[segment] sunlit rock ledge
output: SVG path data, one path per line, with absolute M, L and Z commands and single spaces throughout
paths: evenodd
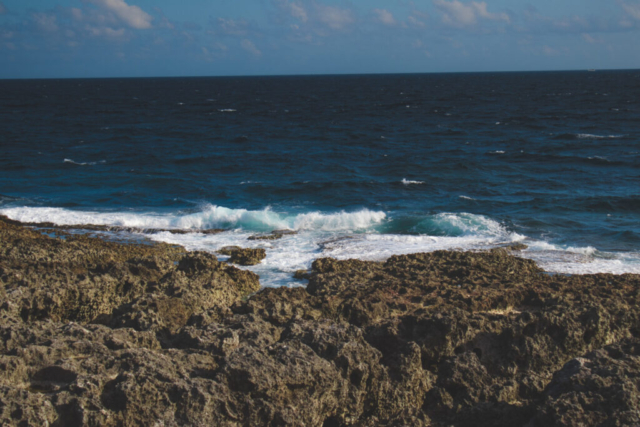
M 0 220 L 0 419 L 2 425 L 119 426 L 137 425 L 400 426 L 476 426 L 627 425 L 640 423 L 640 340 L 640 277 L 636 275 L 565 276 L 544 274 L 533 261 L 516 258 L 504 249 L 481 253 L 439 252 L 392 257 L 384 262 L 317 260 L 306 275 L 308 287 L 261 289 L 256 275 L 217 260 L 214 255 L 165 244 L 122 244 L 59 231 L 54 238 L 5 218 Z

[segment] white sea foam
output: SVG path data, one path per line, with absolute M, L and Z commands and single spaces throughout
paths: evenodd
M 67 163 L 82 166 L 91 165 L 102 164 L 106 163 L 105 159 L 98 162 L 77 162 L 71 159 L 65 158 L 63 161 L 63 163 Z
M 616 139 L 625 137 L 627 135 L 605 135 L 585 134 L 577 134 L 577 138 L 582 139 Z
M 602 252 L 591 246 L 578 247 L 564 246 L 529 238 L 511 231 L 499 222 L 485 216 L 466 213 L 443 213 L 426 216 L 417 224 L 414 235 L 400 234 L 381 234 L 377 231 L 382 224 L 393 219 L 383 212 L 364 210 L 355 212 L 284 214 L 267 209 L 259 210 L 232 209 L 206 204 L 199 212 L 184 214 L 177 213 L 169 214 L 125 212 L 95 212 L 43 207 L 19 207 L 0 209 L 0 214 L 25 222 L 51 222 L 62 225 L 95 224 L 142 228 L 193 229 L 194 233 L 180 234 L 161 232 L 145 235 L 152 240 L 182 245 L 188 249 L 214 252 L 225 246 L 236 246 L 267 249 L 267 257 L 262 263 L 249 269 L 260 275 L 262 284 L 266 286 L 303 285 L 292 277 L 296 270 L 309 268 L 314 260 L 321 257 L 333 257 L 339 259 L 383 260 L 393 255 L 427 252 L 438 250 L 482 250 L 505 246 L 515 242 L 523 242 L 528 245 L 528 249 L 518 252 L 519 256 L 532 259 L 548 272 L 576 274 L 604 272 L 619 274 L 628 272 L 640 274 L 640 254 L 626 254 Z M 254 233 L 285 228 L 299 232 L 273 241 L 247 240 Z M 229 230 L 213 235 L 196 232 L 208 228 L 224 228 Z
M 238 110 L 232 109 L 220 109 L 217 111 L 222 112 L 235 112 Z
M 401 182 L 402 184 L 407 185 L 416 185 L 423 184 L 426 182 L 422 181 L 408 180 L 404 178 L 403 178 Z
M 460 195 L 459 198 L 467 200 L 477 200 L 475 199 L 464 195 Z
M 1 213 L 13 219 L 24 222 L 50 222 L 61 225 L 91 224 L 143 228 L 188 229 L 197 230 L 217 228 L 239 228 L 251 231 L 267 231 L 286 228 L 296 230 L 347 231 L 354 231 L 366 229 L 385 220 L 386 213 L 366 210 L 354 212 L 323 213 L 315 212 L 294 215 L 286 215 L 274 212 L 269 208 L 257 211 L 242 209 L 233 209 L 212 205 L 205 205 L 201 211 L 189 214 L 157 214 L 151 213 L 78 211 L 59 208 L 33 207 L 21 207 L 2 209 Z

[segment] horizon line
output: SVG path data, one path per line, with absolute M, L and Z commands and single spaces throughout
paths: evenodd
M 168 79 L 191 78 L 250 78 L 281 77 L 311 77 L 370 76 L 411 75 L 424 75 L 428 74 L 432 75 L 451 74 L 507 74 L 530 73 L 548 73 L 571 72 L 595 72 L 630 71 L 640 71 L 640 68 L 625 68 L 595 69 L 591 68 L 589 69 L 565 69 L 543 70 L 516 70 L 506 71 L 502 70 L 484 71 L 465 71 L 417 72 L 382 72 L 360 73 L 312 73 L 290 74 L 257 74 L 199 75 L 147 76 L 106 76 L 84 77 L 12 77 L 0 78 L 0 81 L 33 80 L 90 80 L 94 79 L 98 80 L 115 79 Z

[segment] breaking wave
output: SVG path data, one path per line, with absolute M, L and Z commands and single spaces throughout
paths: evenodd
M 296 230 L 347 231 L 365 230 L 385 220 L 387 215 L 383 212 L 377 212 L 364 209 L 356 212 L 323 213 L 314 212 L 290 215 L 275 212 L 270 209 L 257 210 L 235 209 L 212 205 L 206 205 L 200 212 L 186 214 L 168 214 L 121 212 L 101 212 L 77 211 L 60 208 L 40 207 L 22 207 L 3 209 L 0 212 L 12 219 L 24 222 L 36 223 L 49 222 L 59 225 L 77 225 L 86 224 L 143 228 L 155 228 L 200 230 L 217 228 L 232 229 L 237 228 L 254 231 L 267 231 L 284 228 Z

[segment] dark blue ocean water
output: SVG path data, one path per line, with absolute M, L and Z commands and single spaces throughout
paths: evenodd
M 247 234 L 285 227 L 301 231 L 287 243 L 273 243 L 271 270 L 282 273 L 307 264 L 316 256 L 379 258 L 395 253 L 444 248 L 474 249 L 522 241 L 531 247 L 526 254 L 553 272 L 640 271 L 640 71 L 630 71 L 216 78 L 51 80 L 0 80 L 0 212 L 18 219 L 189 228 L 230 228 L 224 238 L 189 236 L 178 242 L 192 248 L 213 250 L 222 244 L 243 242 Z M 178 237 L 159 234 L 153 238 L 167 241 Z M 284 265 L 277 256 L 298 260 Z

